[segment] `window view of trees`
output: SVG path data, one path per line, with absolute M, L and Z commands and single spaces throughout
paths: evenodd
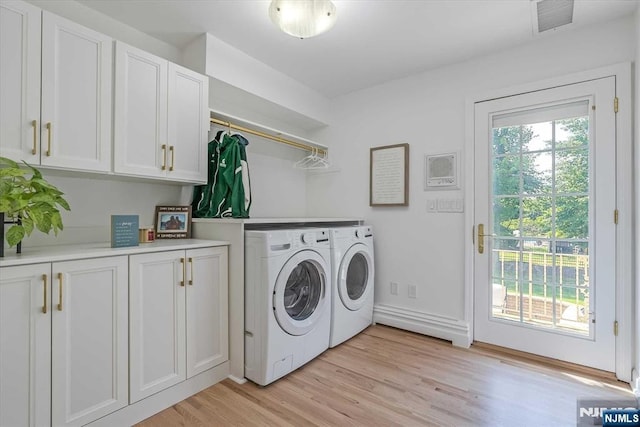
M 589 181 L 588 117 L 575 118 L 528 125 L 493 128 L 493 190 L 494 234 L 505 238 L 495 242 L 506 250 L 519 247 L 522 238 L 532 241 L 540 240 L 588 239 Z M 556 252 L 565 246 L 563 252 L 586 252 L 587 242 L 568 242 L 556 241 Z M 551 245 L 541 245 L 539 251 L 550 251 Z M 541 141 L 539 133 L 551 136 Z

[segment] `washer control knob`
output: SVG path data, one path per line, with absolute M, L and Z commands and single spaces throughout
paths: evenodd
M 304 233 L 301 235 L 301 239 L 303 243 L 308 244 L 315 243 L 315 233 Z
M 360 239 L 364 238 L 364 232 L 360 229 L 356 229 L 355 234 L 356 237 Z

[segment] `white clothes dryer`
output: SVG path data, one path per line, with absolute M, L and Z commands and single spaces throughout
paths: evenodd
M 245 377 L 261 385 L 266 385 L 282 377 L 313 359 L 328 348 L 331 318 L 331 272 L 329 234 L 328 229 L 298 229 L 290 230 L 245 231 Z
M 371 226 L 357 226 L 330 229 L 332 272 L 332 313 L 330 343 L 330 347 L 334 347 L 359 333 L 373 323 L 374 288 L 374 276 L 375 268 L 374 263 L 373 232 Z

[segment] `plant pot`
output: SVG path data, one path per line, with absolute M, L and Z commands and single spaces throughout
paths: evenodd
M 18 219 L 17 221 L 5 221 L 5 213 L 0 211 L 0 224 L 2 224 L 2 227 L 0 227 L 0 243 L 1 241 L 0 250 L 0 257 L 4 257 L 5 233 L 5 224 L 16 224 L 20 225 L 22 220 Z M 21 253 L 21 241 L 16 246 L 16 253 L 19 254 Z
M 2 224 L 2 227 L 0 227 L 0 257 L 4 257 L 4 246 L 5 242 L 4 235 L 5 235 L 4 228 L 4 212 L 0 212 L 0 224 Z

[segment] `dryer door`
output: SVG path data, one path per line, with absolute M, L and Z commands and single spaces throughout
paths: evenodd
M 310 331 L 324 312 L 326 303 L 326 283 L 328 271 L 326 262 L 322 256 L 313 250 L 303 250 L 292 256 L 284 265 L 277 278 L 274 290 L 273 305 L 275 316 L 281 328 L 286 332 L 292 335 L 302 335 Z
M 338 292 L 343 305 L 350 310 L 354 311 L 360 309 L 364 304 L 370 292 L 373 292 L 374 278 L 373 258 L 367 246 L 363 244 L 355 244 L 348 249 L 343 257 L 339 268 L 338 277 Z

